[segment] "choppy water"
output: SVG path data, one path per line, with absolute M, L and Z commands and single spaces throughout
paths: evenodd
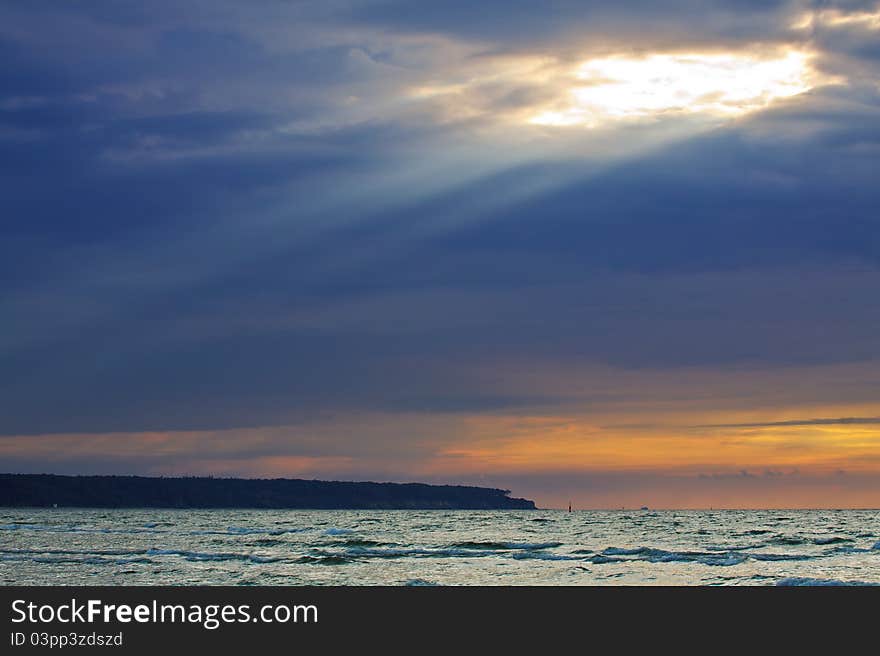
M 0 509 L 0 582 L 4 584 L 85 584 L 398 585 L 439 584 L 448 585 L 657 584 L 768 585 L 848 582 L 880 584 L 880 511 L 580 511 L 404 511 L 34 510 Z

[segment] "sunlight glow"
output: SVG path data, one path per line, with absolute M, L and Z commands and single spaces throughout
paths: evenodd
M 575 417 L 523 417 L 485 416 L 468 418 L 470 429 L 467 438 L 446 448 L 435 460 L 436 471 L 564 471 L 578 465 L 593 471 L 632 471 L 701 472 L 717 470 L 793 470 L 827 473 L 843 469 L 853 472 L 877 473 L 880 462 L 880 428 L 876 425 L 824 425 L 697 427 L 661 427 L 637 429 L 602 427 Z
M 815 86 L 815 76 L 809 65 L 810 54 L 792 49 L 780 57 L 768 58 L 750 54 L 653 54 L 642 58 L 614 57 L 589 60 L 579 66 L 574 77 L 583 84 L 570 90 L 570 106 L 543 111 L 531 117 L 528 122 L 539 125 L 595 127 L 610 121 L 634 118 L 648 118 L 672 114 L 702 114 L 726 117 L 737 116 L 764 108 L 779 99 L 794 96 L 808 91 Z

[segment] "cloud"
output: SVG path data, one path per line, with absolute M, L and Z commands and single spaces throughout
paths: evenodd
M 387 442 L 380 435 L 400 415 L 440 417 L 429 449 L 385 474 L 397 476 L 472 435 L 462 421 L 496 415 L 577 417 L 585 426 L 645 425 L 645 441 L 664 425 L 787 428 L 747 423 L 765 416 L 868 417 L 875 413 L 878 267 L 876 157 L 880 151 L 878 65 L 871 3 L 828 7 L 808 30 L 796 24 L 813 6 L 800 2 L 742 3 L 681 1 L 657 4 L 563 3 L 540 13 L 529 3 L 445 4 L 413 10 L 393 2 L 267 3 L 256 9 L 225 2 L 138 6 L 107 2 L 0 8 L 0 213 L 5 218 L 1 251 L 0 434 L 26 440 L 73 434 L 61 451 L 100 434 L 130 435 L 163 430 L 192 446 L 181 467 L 250 471 L 301 464 L 327 471 L 382 474 L 375 462 L 361 461 L 356 427 L 328 438 L 306 453 L 243 431 L 227 437 L 242 448 L 224 462 L 198 463 L 211 444 L 180 433 L 291 426 L 320 414 L 382 413 L 369 437 L 378 453 L 419 439 L 409 422 Z M 757 54 L 795 47 L 813 52 L 817 74 L 839 80 L 731 120 L 664 114 L 596 129 L 555 129 L 527 124 L 538 109 L 568 102 L 575 72 L 586 59 L 677 52 Z M 22 463 L 40 463 L 22 447 Z M 171 458 L 149 461 L 158 472 Z
M 838 418 L 799 419 L 770 422 L 736 423 L 728 424 L 719 424 L 699 426 L 697 428 L 759 428 L 782 427 L 813 426 L 818 426 L 875 425 L 880 424 L 880 417 L 842 417 Z
M 437 32 L 462 38 L 488 41 L 505 48 L 526 47 L 598 43 L 601 48 L 609 42 L 638 43 L 646 47 L 696 41 L 718 42 L 728 39 L 768 38 L 789 32 L 791 19 L 802 14 L 808 3 L 784 1 L 739 3 L 726 0 L 675 0 L 661 3 L 644 1 L 615 5 L 599 2 L 554 2 L 551 10 L 536 12 L 532 2 L 486 2 L 478 12 L 467 2 L 455 1 L 414 13 L 403 1 L 379 1 L 354 4 L 351 15 L 355 21 L 386 26 L 405 31 Z

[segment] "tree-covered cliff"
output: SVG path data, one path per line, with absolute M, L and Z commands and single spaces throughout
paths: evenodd
M 0 506 L 15 507 L 41 507 L 160 508 L 288 508 L 331 509 L 535 509 L 534 501 L 511 497 L 508 490 L 467 486 L 329 481 L 293 479 L 244 479 L 199 477 L 75 476 L 15 474 L 0 474 Z

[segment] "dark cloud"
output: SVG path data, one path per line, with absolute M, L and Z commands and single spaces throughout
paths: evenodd
M 531 0 L 482 2 L 478 9 L 471 3 L 456 0 L 413 11 L 410 4 L 396 0 L 378 0 L 354 5 L 352 13 L 355 20 L 409 30 L 444 33 L 460 37 L 489 41 L 502 47 L 550 48 L 551 43 L 570 45 L 574 43 L 590 47 L 591 43 L 627 43 L 630 48 L 645 47 L 659 43 L 674 44 L 674 39 L 683 37 L 692 42 L 708 42 L 726 38 L 751 41 L 772 37 L 787 30 L 788 19 L 807 7 L 809 3 L 778 0 L 767 2 L 732 2 L 728 0 L 675 0 L 663 2 L 644 0 L 622 4 L 560 0 L 539 4 Z
M 614 141 L 638 142 L 650 128 L 632 126 L 608 138 L 598 156 L 538 144 L 524 156 L 505 139 L 482 136 L 494 111 L 513 111 L 545 97 L 536 81 L 486 82 L 475 91 L 478 118 L 454 120 L 442 112 L 427 114 L 404 92 L 412 86 L 445 80 L 447 60 L 476 63 L 500 52 L 541 53 L 603 35 L 603 43 L 630 44 L 640 35 L 682 46 L 687 40 L 752 43 L 787 38 L 801 3 L 680 2 L 663 4 L 558 3 L 551 11 L 531 3 L 406 5 L 373 2 L 338 5 L 281 3 L 246 12 L 235 4 L 45 3 L 39 7 L 57 17 L 62 36 L 44 32 L 38 9 L 7 9 L 0 44 L 0 212 L 3 222 L 0 269 L 4 334 L 0 349 L 0 434 L 212 428 L 284 424 L 318 411 L 492 412 L 601 402 L 586 395 L 509 390 L 473 376 L 472 367 L 522 358 L 537 368 L 560 363 L 660 371 L 756 366 L 783 368 L 873 362 L 880 349 L 876 296 L 880 243 L 876 157 L 879 141 L 876 88 L 868 84 L 830 89 L 737 123 L 620 158 Z M 873 75 L 870 43 L 849 50 L 827 29 L 812 36 L 835 71 L 857 71 L 863 83 Z

